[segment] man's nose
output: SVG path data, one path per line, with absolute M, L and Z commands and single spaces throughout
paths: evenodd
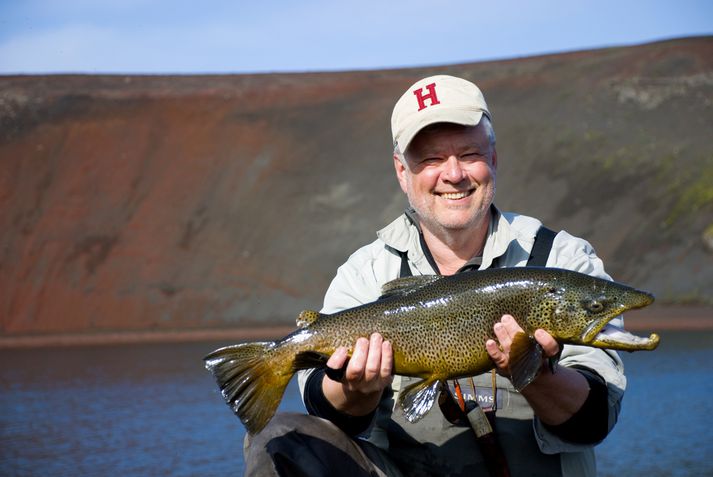
M 465 178 L 465 172 L 463 168 L 463 165 L 459 159 L 455 155 L 451 155 L 445 162 L 444 179 L 452 183 L 457 183 L 461 181 Z

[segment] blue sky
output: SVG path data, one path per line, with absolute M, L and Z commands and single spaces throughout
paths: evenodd
M 614 0 L 584 1 L 570 0 L 508 1 L 452 0 L 435 1 L 367 0 L 358 1 L 318 0 L 198 1 L 101 0 L 0 0 L 0 74 L 80 72 L 85 73 L 225 73 L 370 69 L 460 63 L 638 43 L 683 36 L 713 34 L 713 0 Z

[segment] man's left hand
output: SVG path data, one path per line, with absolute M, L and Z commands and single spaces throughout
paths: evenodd
M 551 335 L 542 329 L 537 329 L 534 334 L 535 339 L 542 347 L 544 352 L 543 361 L 543 369 L 539 376 L 521 391 L 535 413 L 543 422 L 553 425 L 561 424 L 571 417 L 583 404 L 589 394 L 589 385 L 583 375 L 573 369 L 560 367 L 556 374 L 552 374 L 545 365 L 547 358 L 558 355 L 560 346 Z M 500 374 L 509 377 L 509 353 L 514 336 L 523 330 L 511 315 L 505 315 L 494 326 L 494 330 L 497 340 L 487 340 L 486 347 Z
M 489 355 L 496 365 L 499 373 L 505 376 L 509 376 L 509 355 L 510 349 L 513 339 L 516 334 L 524 331 L 511 315 L 503 315 L 500 321 L 494 325 L 494 330 L 497 340 L 487 340 L 486 347 Z M 548 333 L 542 329 L 537 329 L 534 334 L 536 341 L 542 346 L 544 353 L 544 359 L 555 356 L 559 353 L 560 347 L 556 340 Z

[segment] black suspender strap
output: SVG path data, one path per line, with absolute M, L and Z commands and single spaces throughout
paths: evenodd
M 400 269 L 399 278 L 409 277 L 413 276 L 408 262 L 408 253 L 405 251 L 398 251 L 401 258 L 401 264 Z
M 558 233 L 542 225 L 537 232 L 530 256 L 527 263 L 527 266 L 538 266 L 545 267 L 551 250 L 554 239 L 557 234 Z

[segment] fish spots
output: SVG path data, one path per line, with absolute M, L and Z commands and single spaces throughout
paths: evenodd
M 415 420 L 431 408 L 439 381 L 481 374 L 494 366 L 485 349 L 486 340 L 493 337 L 493 326 L 505 314 L 511 314 L 530 336 L 535 328 L 543 328 L 559 341 L 572 337 L 565 342 L 632 351 L 656 348 L 659 338 L 654 334 L 648 339 L 631 340 L 619 334 L 597 336 L 607 322 L 626 309 L 645 306 L 654 301 L 651 295 L 623 285 L 564 270 L 513 268 L 467 273 L 443 278 L 409 292 L 385 297 L 374 302 L 329 315 L 305 312 L 301 317 L 305 325 L 278 342 L 242 344 L 217 350 L 206 357 L 206 365 L 214 374 L 226 401 L 251 433 L 259 432 L 273 416 L 292 374 L 298 369 L 321 366 L 337 347 L 344 346 L 351 350 L 357 339 L 378 332 L 393 344 L 394 356 L 394 372 L 399 375 L 425 378 L 425 382 L 404 388 L 400 396 L 402 407 Z M 513 372 L 513 381 L 518 389 L 526 385 L 529 367 L 525 365 L 523 373 Z M 595 301 L 608 304 L 599 312 L 594 312 L 583 304 Z M 525 348 L 534 338 L 520 336 Z M 614 295 L 621 297 L 617 302 L 610 301 Z M 557 288 L 558 293 L 550 293 L 552 288 Z
M 512 268 L 465 273 L 443 278 L 401 293 L 383 297 L 372 303 L 322 317 L 310 327 L 314 331 L 330 337 L 329 346 L 335 349 L 339 346 L 352 347 L 357 337 L 368 337 L 374 332 L 378 332 L 393 344 L 395 356 L 400 356 L 395 364 L 397 374 L 426 377 L 438 372 L 450 376 L 465 376 L 487 371 L 492 365 L 484 345 L 487 340 L 494 337 L 493 326 L 505 313 L 514 316 L 519 325 L 530 335 L 539 327 L 560 338 L 575 340 L 592 320 L 582 302 L 593 297 L 611 299 L 612 292 L 625 297 L 628 287 L 574 272 L 555 269 L 534 269 Z

